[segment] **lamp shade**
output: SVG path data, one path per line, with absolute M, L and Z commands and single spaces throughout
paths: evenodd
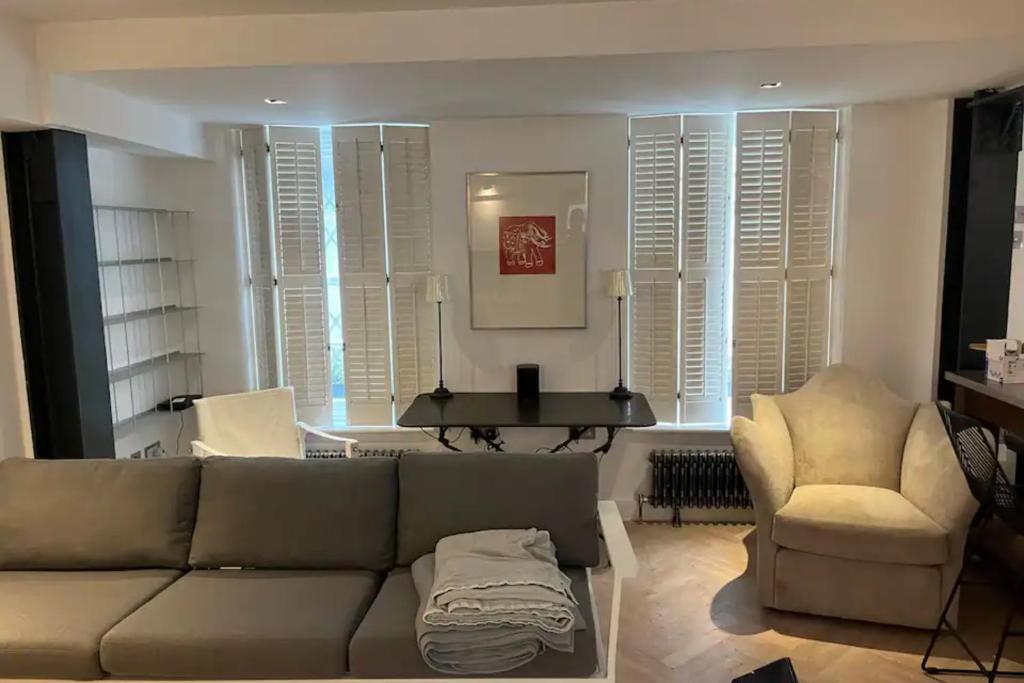
M 440 303 L 449 301 L 448 278 L 446 274 L 435 274 L 428 274 L 426 279 L 425 298 L 428 303 Z
M 613 298 L 617 298 L 621 297 L 626 298 L 632 296 L 633 291 L 632 287 L 631 274 L 629 270 L 616 270 L 608 272 L 607 287 L 607 296 Z

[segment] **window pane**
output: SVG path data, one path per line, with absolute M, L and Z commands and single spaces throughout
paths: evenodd
M 325 237 L 325 252 L 328 306 L 332 413 L 332 426 L 338 427 L 347 426 L 343 349 L 343 335 L 340 286 L 341 278 L 339 259 L 334 174 L 333 151 L 331 141 L 331 131 L 329 127 L 320 127 L 320 134 L 322 162 L 323 205 Z

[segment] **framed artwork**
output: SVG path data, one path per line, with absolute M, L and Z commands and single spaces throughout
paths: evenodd
M 587 197 L 587 172 L 573 172 L 501 173 L 472 173 L 467 175 L 467 215 L 470 264 L 471 324 L 473 329 L 545 328 L 586 328 L 586 239 L 588 210 Z

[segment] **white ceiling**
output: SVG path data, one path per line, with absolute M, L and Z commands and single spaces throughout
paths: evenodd
M 979 43 L 936 43 L 890 46 L 853 46 L 660 55 L 393 64 L 107 72 L 79 76 L 100 85 L 163 104 L 205 122 L 321 124 L 366 121 L 425 121 L 449 118 L 569 114 L 695 112 L 802 106 L 819 106 L 968 94 L 976 88 L 1009 85 L 1024 81 L 1024 41 L 1008 40 Z M 761 91 L 759 83 L 782 80 L 782 88 Z M 264 105 L 266 96 L 289 100 L 287 106 Z
M 270 14 L 330 13 L 510 6 L 613 1 L 609 0 L 0 0 L 0 12 L 5 12 L 36 22 L 71 21 L 154 17 L 220 16 Z

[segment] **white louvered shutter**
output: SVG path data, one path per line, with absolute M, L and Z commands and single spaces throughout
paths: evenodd
M 426 276 L 432 269 L 432 231 L 431 226 L 429 129 L 425 127 L 385 126 L 383 130 L 388 244 L 391 264 L 392 328 L 392 345 L 396 415 L 400 415 L 418 394 L 432 390 L 437 380 L 435 374 L 436 305 L 425 301 Z
M 831 287 L 833 214 L 837 112 L 794 111 L 792 115 L 790 140 L 788 220 L 788 252 L 784 391 L 796 390 L 828 364 L 828 354 Z
M 783 346 L 783 310 L 785 295 L 785 272 L 787 199 L 789 112 L 764 112 L 760 113 L 742 113 L 737 116 L 736 148 L 734 318 L 733 383 L 734 411 L 743 413 L 749 411 L 750 395 L 754 393 L 777 393 L 782 390 Z
M 730 252 L 729 243 L 731 158 L 733 115 L 689 115 L 683 117 L 682 207 L 682 313 L 680 346 L 681 392 L 680 421 L 686 423 L 719 423 L 725 421 L 728 415 L 727 296 L 727 265 Z
M 269 151 L 266 127 L 243 128 L 240 132 L 242 164 L 250 286 L 253 351 L 256 389 L 264 389 L 279 386 L 274 280 L 273 241 L 268 198 L 270 189 Z
M 681 118 L 677 116 L 634 118 L 630 123 L 631 215 L 631 243 L 634 296 L 631 302 L 631 388 L 646 395 L 659 422 L 676 422 L 678 418 L 678 330 L 680 153 Z
M 283 383 L 293 387 L 300 419 L 319 424 L 330 422 L 329 340 L 328 336 L 319 132 L 317 128 L 270 127 L 270 139 L 278 282 L 278 302 L 281 327 L 283 370 Z
M 342 300 L 342 323 L 345 342 L 344 360 L 347 418 L 350 425 L 387 425 L 392 423 L 392 399 L 388 307 L 388 287 L 380 126 L 341 127 L 332 128 L 332 140 L 337 208 Z

